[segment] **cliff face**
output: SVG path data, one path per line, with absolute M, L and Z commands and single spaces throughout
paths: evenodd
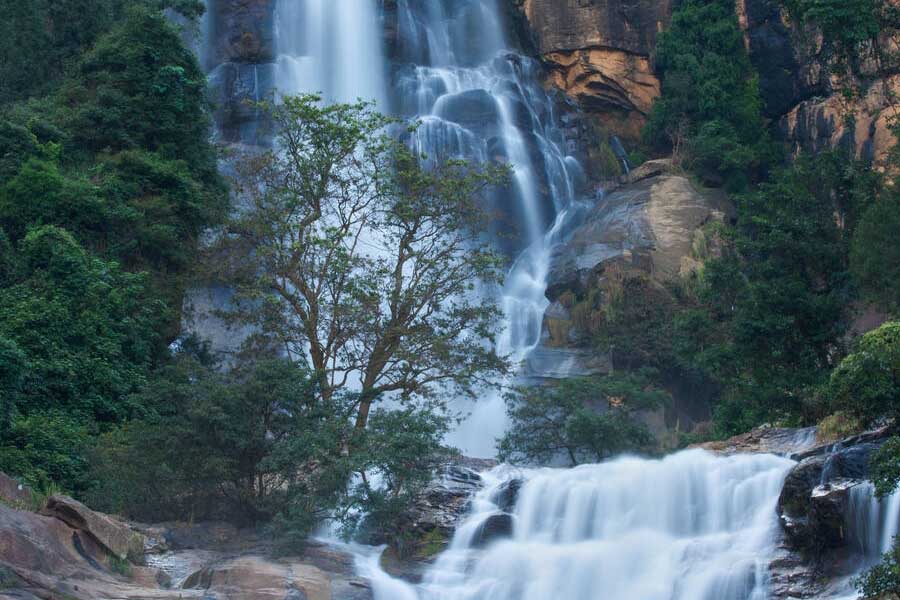
M 548 67 L 548 84 L 560 89 L 609 130 L 626 139 L 637 140 L 653 101 L 660 95 L 660 82 L 652 65 L 658 33 L 668 26 L 673 8 L 673 0 L 510 0 L 526 21 L 536 50 Z M 840 96 L 823 73 L 814 32 L 802 31 L 790 23 L 778 0 L 736 0 L 735 8 L 752 62 L 758 72 L 765 115 L 777 125 L 776 129 L 794 151 L 818 151 L 843 145 L 852 148 L 858 157 L 880 162 L 893 142 L 887 123 L 891 110 L 888 90 L 896 92 L 900 84 L 896 77 L 868 86 L 858 99 L 848 102 Z M 853 124 L 848 126 L 847 115 L 852 115 Z
M 671 10 L 671 0 L 514 0 L 530 25 L 537 50 L 549 67 L 549 82 L 576 100 L 583 110 L 595 116 L 612 131 L 624 137 L 637 138 L 653 101 L 660 94 L 660 82 L 653 72 L 651 57 L 655 47 L 657 32 L 667 26 Z
M 274 15 L 276 0 L 211 0 L 209 4 L 208 51 L 207 57 L 211 94 L 216 110 L 215 114 L 217 129 L 223 141 L 250 144 L 264 143 L 258 131 L 261 115 L 251 102 L 262 100 L 274 89 L 275 62 L 274 33 Z

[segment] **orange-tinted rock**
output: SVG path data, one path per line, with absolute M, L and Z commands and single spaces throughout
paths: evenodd
M 655 48 L 657 33 L 667 26 L 671 10 L 670 0 L 596 0 L 588 3 L 578 0 L 525 0 L 521 7 L 533 34 L 538 52 L 549 66 L 549 84 L 557 87 L 579 103 L 582 109 L 594 116 L 613 133 L 633 139 L 637 138 L 653 100 L 660 94 L 660 84 L 654 73 L 650 58 Z

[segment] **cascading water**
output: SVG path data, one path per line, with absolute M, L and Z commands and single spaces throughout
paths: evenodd
M 287 94 L 321 93 L 327 102 L 353 102 L 359 99 L 376 102 L 383 107 L 386 99 L 385 66 L 378 6 L 373 0 L 279 0 L 276 4 L 275 18 L 277 58 L 276 85 L 278 92 Z
M 587 465 L 568 470 L 542 469 L 515 473 L 506 466 L 487 474 L 488 486 L 474 499 L 472 515 L 460 527 L 449 549 L 438 558 L 420 586 L 412 587 L 386 577 L 371 560 L 364 566 L 373 580 L 376 600 L 412 599 L 423 600 L 590 600 L 602 599 L 667 600 L 764 600 L 767 596 L 767 568 L 777 540 L 776 504 L 786 474 L 795 462 L 772 455 L 715 456 L 700 450 L 689 450 L 657 461 L 628 457 L 597 465 Z M 502 513 L 496 502 L 512 477 L 524 478 L 513 512 L 513 536 L 478 549 L 477 534 L 488 519 Z
M 497 350 L 518 365 L 539 342 L 544 313 L 549 303 L 545 296 L 551 243 L 575 197 L 580 168 L 575 160 L 567 156 L 550 97 L 538 84 L 536 63 L 509 50 L 496 0 L 400 0 L 398 6 L 400 66 L 396 72 L 399 114 L 420 121 L 420 127 L 412 136 L 411 145 L 432 160 L 460 157 L 477 161 L 504 159 L 512 169 L 511 185 L 496 196 L 496 210 L 518 226 L 511 229 L 499 226 L 493 242 L 516 258 L 499 298 L 505 319 Z M 499 393 L 462 408 L 473 413 L 455 432 L 450 441 L 472 456 L 493 456 L 496 440 L 506 429 L 505 403 Z

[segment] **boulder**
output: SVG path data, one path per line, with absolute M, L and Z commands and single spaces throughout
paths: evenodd
M 784 455 L 789 455 L 797 460 L 801 460 L 807 456 L 798 454 L 808 451 L 816 445 L 816 427 L 810 427 L 798 429 L 773 427 L 766 425 L 754 429 L 749 432 L 724 440 L 707 442 L 696 444 L 691 447 L 698 447 L 719 454 L 752 453 L 770 453 Z
M 511 515 L 505 512 L 490 515 L 478 528 L 473 537 L 472 542 L 472 546 L 476 548 L 483 548 L 497 540 L 511 537 L 513 533 L 515 518 Z
M 137 559 L 143 555 L 144 545 L 145 540 L 143 535 L 134 531 L 126 525 L 104 514 L 96 512 L 70 497 L 59 495 L 54 495 L 47 501 L 46 506 L 41 510 L 42 514 L 58 519 L 76 530 L 86 533 L 106 549 L 112 555 L 122 560 L 129 559 Z
M 548 295 L 552 300 L 568 289 L 579 295 L 588 289 L 603 272 L 605 265 L 616 261 L 649 273 L 658 281 L 672 280 L 681 274 L 684 260 L 690 256 L 695 233 L 706 223 L 724 216 L 725 201 L 720 191 L 697 188 L 686 176 L 663 173 L 669 163 L 650 164 L 642 170 L 636 169 L 635 182 L 624 185 L 598 201 L 579 226 L 553 252 L 548 280 Z
M 501 511 L 512 513 L 518 501 L 519 493 L 524 484 L 524 480 L 515 478 L 517 479 L 511 479 L 502 484 L 493 500 Z
M 236 600 L 331 600 L 331 582 L 329 577 L 318 568 L 308 565 L 286 561 L 273 562 L 257 556 L 245 556 L 209 566 L 191 575 L 183 584 L 182 589 L 204 590 L 206 597 Z

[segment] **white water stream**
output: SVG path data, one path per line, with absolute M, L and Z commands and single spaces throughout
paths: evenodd
M 500 225 L 493 242 L 515 257 L 498 298 L 505 317 L 497 350 L 517 365 L 522 363 L 540 339 L 544 313 L 549 303 L 545 296 L 551 246 L 563 220 L 561 216 L 575 202 L 580 166 L 565 153 L 563 136 L 557 127 L 553 101 L 539 85 L 537 64 L 509 50 L 497 0 L 398 0 L 400 66 L 397 71 L 398 111 L 405 117 L 422 122 L 411 143 L 420 151 L 436 161 L 456 156 L 477 161 L 492 159 L 507 161 L 512 169 L 512 184 L 494 197 L 495 207 L 512 225 Z M 472 456 L 494 456 L 496 440 L 507 430 L 506 408 L 501 394 L 494 393 L 474 403 L 460 401 L 457 408 L 472 413 L 453 433 L 448 441 Z
M 487 474 L 488 485 L 473 502 L 473 511 L 459 529 L 449 549 L 441 555 L 417 588 L 386 577 L 372 560 L 366 564 L 375 587 L 376 600 L 410 599 L 427 600 L 762 600 L 767 597 L 767 567 L 778 537 L 775 507 L 784 478 L 794 461 L 771 455 L 740 455 L 722 458 L 696 449 L 657 460 L 624 457 L 610 462 L 565 470 L 543 469 L 519 473 L 525 481 L 515 506 L 513 536 L 479 549 L 472 543 L 483 522 L 500 511 L 494 502 L 505 481 L 516 474 L 504 467 Z

